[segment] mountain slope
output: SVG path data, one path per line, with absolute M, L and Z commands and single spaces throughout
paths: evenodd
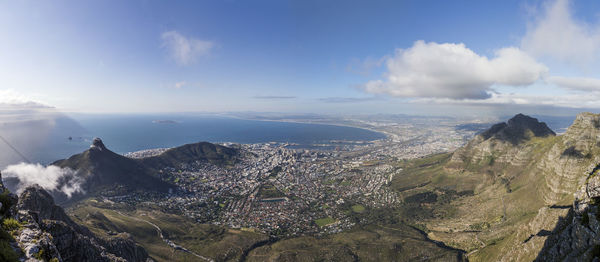
M 170 149 L 156 156 L 140 159 L 141 163 L 149 167 L 157 169 L 165 167 L 175 167 L 181 164 L 186 164 L 198 161 L 207 161 L 213 164 L 226 165 L 234 162 L 238 153 L 235 149 L 227 147 L 206 142 L 198 142 L 200 143 L 188 144 Z
M 161 180 L 156 176 L 153 170 L 143 165 L 140 161 L 128 158 L 115 153 L 107 149 L 99 138 L 95 138 L 90 148 L 82 153 L 74 155 L 67 159 L 57 161 L 51 164 L 63 168 L 69 168 L 78 172 L 74 175 L 79 177 L 83 182 L 82 187 L 85 192 L 89 194 L 93 194 L 102 190 L 112 190 L 116 193 L 121 193 L 133 190 L 141 190 L 159 192 L 166 192 L 175 186 Z M 66 196 L 59 196 L 60 200 L 64 200 Z
M 3 247 L 0 256 L 4 261 L 132 261 L 140 262 L 152 261 L 144 249 L 136 244 L 125 234 L 108 238 L 99 238 L 86 228 L 75 223 L 68 217 L 62 208 L 56 205 L 50 194 L 38 186 L 27 187 L 18 198 L 8 192 L 0 181 L 0 188 L 3 192 L 2 196 L 2 235 L 3 241 L 8 240 L 13 252 Z
M 451 154 L 437 155 L 404 164 L 402 173 L 394 177 L 392 185 L 405 200 L 404 210 L 418 222 L 425 224 L 431 238 L 468 252 L 470 261 L 530 261 L 536 258 L 545 241 L 559 219 L 567 214 L 567 208 L 573 200 L 573 193 L 585 181 L 587 174 L 600 160 L 600 148 L 597 142 L 599 132 L 597 122 L 598 115 L 584 113 L 579 115 L 564 135 L 557 136 L 543 124 L 532 118 L 518 115 L 506 123 L 497 124 Z M 407 201 L 415 198 L 420 194 L 434 194 L 438 200 L 431 203 L 417 203 L 415 207 Z

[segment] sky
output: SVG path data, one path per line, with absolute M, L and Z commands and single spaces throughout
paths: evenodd
M 25 1 L 0 1 L 0 104 L 16 106 L 38 104 L 69 112 L 117 113 L 200 112 L 266 112 L 354 114 L 385 113 L 448 115 L 504 115 L 521 112 L 535 114 L 561 115 L 581 111 L 600 111 L 600 2 L 576 0 L 520 1 L 338 1 L 334 0 L 270 1 L 117 1 Z

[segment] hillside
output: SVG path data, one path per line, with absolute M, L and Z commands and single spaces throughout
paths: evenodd
M 217 165 L 230 165 L 235 162 L 239 154 L 235 149 L 206 142 L 188 144 L 170 149 L 157 156 L 139 159 L 132 159 L 115 153 L 106 148 L 101 139 L 95 138 L 90 148 L 82 153 L 74 155 L 67 159 L 55 161 L 52 165 L 77 171 L 74 175 L 82 182 L 82 188 L 85 194 L 76 194 L 73 199 L 79 199 L 87 195 L 93 195 L 101 191 L 106 195 L 117 195 L 138 190 L 140 191 L 164 193 L 177 189 L 175 185 L 161 179 L 159 170 L 169 167 L 174 168 L 199 161 L 206 162 Z M 58 202 L 73 201 L 60 192 L 52 192 Z
M 100 139 L 96 138 L 89 149 L 79 154 L 74 155 L 67 159 L 57 161 L 51 164 L 63 168 L 69 168 L 76 171 L 75 176 L 78 176 L 82 182 L 82 188 L 86 194 L 94 194 L 101 191 L 105 193 L 121 194 L 133 190 L 140 190 L 156 192 L 168 192 L 169 189 L 175 187 L 163 181 L 157 176 L 153 170 L 145 166 L 137 160 L 131 159 L 115 153 L 106 148 Z M 60 192 L 52 192 L 59 202 L 67 200 L 66 196 L 60 194 Z M 75 200 L 83 195 L 75 195 Z
M 188 144 L 170 149 L 157 156 L 139 159 L 143 165 L 153 168 L 158 169 L 165 167 L 175 167 L 184 164 L 192 163 L 196 161 L 207 161 L 210 163 L 220 165 L 228 165 L 234 163 L 238 154 L 238 153 L 235 149 L 227 147 L 206 142 L 198 142 L 200 143 Z
M 404 210 L 412 205 L 419 208 L 410 209 L 415 220 L 424 224 L 430 237 L 468 252 L 469 261 L 530 261 L 535 259 L 560 217 L 566 216 L 575 191 L 584 183 L 588 173 L 600 162 L 600 148 L 597 142 L 599 134 L 598 115 L 582 112 L 563 136 L 556 136 L 546 126 L 535 119 L 519 115 L 505 123 L 501 123 L 480 134 L 467 144 L 453 153 L 433 156 L 402 164 L 403 170 L 401 175 L 395 177 L 392 186 L 401 194 L 405 201 Z M 425 194 L 434 194 L 433 202 L 425 204 L 422 200 L 413 205 L 410 200 Z

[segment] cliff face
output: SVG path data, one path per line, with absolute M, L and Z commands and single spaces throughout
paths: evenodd
M 151 261 L 145 250 L 126 237 L 119 237 L 108 239 L 102 239 L 97 237 L 86 228 L 75 223 L 67 216 L 62 208 L 56 205 L 50 194 L 38 186 L 33 186 L 25 189 L 19 197 L 13 196 L 15 201 L 11 210 L 3 219 L 10 219 L 15 226 L 9 230 L 13 238 L 12 245 L 15 252 L 19 255 L 21 260 L 31 261 L 77 261 Z
M 475 138 L 462 148 L 455 151 L 448 162 L 444 164 L 444 176 L 452 178 L 455 184 L 470 185 L 475 194 L 451 204 L 457 208 L 454 216 L 429 221 L 427 225 L 431 238 L 448 243 L 469 253 L 469 261 L 530 261 L 536 259 L 540 251 L 544 247 L 561 219 L 569 216 L 569 208 L 575 199 L 573 193 L 588 181 L 588 176 L 600 162 L 600 115 L 583 113 L 578 115 L 574 122 L 564 135 L 557 136 L 543 123 L 526 116 L 518 115 L 506 122 L 495 125 Z
M 586 113 L 578 116 L 572 128 L 578 131 L 582 139 L 572 140 L 569 149 L 570 154 L 589 156 L 594 155 L 595 164 L 590 166 L 586 171 L 578 174 L 584 181 L 574 195 L 575 199 L 565 215 L 558 221 L 546 240 L 543 247 L 536 260 L 541 261 L 557 260 L 568 261 L 597 261 L 600 257 L 600 160 L 597 155 L 600 144 L 600 115 Z

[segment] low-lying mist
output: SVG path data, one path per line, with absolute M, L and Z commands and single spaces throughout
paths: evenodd
M 76 175 L 76 171 L 68 168 L 61 168 L 53 165 L 45 166 L 38 164 L 18 163 L 20 164 L 10 165 L 0 172 L 5 180 L 9 180 L 16 179 L 15 183 L 12 190 L 19 194 L 27 187 L 37 184 L 48 191 L 60 191 L 70 198 L 75 193 L 84 193 L 82 186 L 84 180 Z

